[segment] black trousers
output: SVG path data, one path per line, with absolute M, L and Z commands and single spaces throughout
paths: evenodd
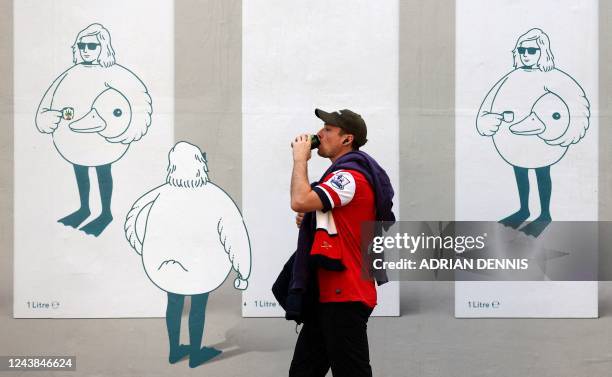
M 324 377 L 330 368 L 334 377 L 372 377 L 369 355 L 369 349 L 367 337 L 367 322 L 372 310 L 361 302 L 343 302 L 341 303 L 318 303 L 314 318 L 304 324 L 299 334 L 289 372 L 289 377 Z

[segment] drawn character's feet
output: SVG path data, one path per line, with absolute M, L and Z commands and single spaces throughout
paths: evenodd
M 536 238 L 544 231 L 551 222 L 552 218 L 548 215 L 541 215 L 530 223 L 520 229 L 520 231 L 528 235 L 532 236 Z
M 76 228 L 86 219 L 91 215 L 90 210 L 81 208 L 71 214 L 64 217 L 58 220 L 58 222 L 71 227 Z
M 222 353 L 222 351 L 211 347 L 204 347 L 198 352 L 193 352 L 190 354 L 189 365 L 190 368 L 194 368 L 212 359 Z
M 101 215 L 84 226 L 79 229 L 87 234 L 96 236 L 96 237 L 100 235 L 104 230 L 111 222 L 114 219 L 110 213 L 102 213 Z
M 517 229 L 530 215 L 529 211 L 520 210 L 515 213 L 501 220 L 499 220 L 499 223 L 512 228 Z
M 170 364 L 173 364 L 181 360 L 190 354 L 190 347 L 187 345 L 182 345 L 182 344 L 177 347 L 175 347 L 171 348 L 169 356 L 169 360 Z

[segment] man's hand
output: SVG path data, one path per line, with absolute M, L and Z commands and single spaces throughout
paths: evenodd
M 297 213 L 296 214 L 296 224 L 299 229 L 300 227 L 304 217 L 304 213 L 300 212 L 299 212 Z
M 291 209 L 296 212 L 301 213 L 311 212 L 311 211 L 323 209 L 323 204 L 317 193 L 312 190 L 308 178 L 308 161 L 311 156 L 311 143 L 309 135 L 304 134 L 296 137 L 292 144 L 293 152 L 293 167 L 292 171 L 290 192 L 291 204 Z
M 293 158 L 294 162 L 299 161 L 308 161 L 311 157 L 311 146 L 310 135 L 306 134 L 301 135 L 297 136 L 292 144 L 293 152 Z

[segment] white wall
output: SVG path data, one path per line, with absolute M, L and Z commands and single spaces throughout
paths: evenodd
M 54 2 L 20 1 L 14 3 L 14 120 L 15 134 L 14 169 L 15 173 L 14 218 L 14 313 L 16 317 L 115 317 L 162 316 L 165 309 L 165 294 L 153 286 L 143 271 L 141 259 L 128 245 L 123 230 L 125 216 L 131 205 L 141 194 L 164 181 L 168 150 L 173 144 L 174 67 L 173 2 L 169 0 L 159 1 L 153 7 L 145 0 L 129 1 L 114 0 L 84 4 L 76 0 L 63 0 Z M 79 207 L 78 192 L 72 166 L 57 153 L 50 135 L 39 133 L 34 123 L 36 109 L 44 93 L 57 76 L 73 65 L 71 47 L 79 31 L 94 22 L 102 23 L 110 32 L 118 63 L 132 70 L 146 84 L 153 101 L 152 123 L 147 134 L 139 141 L 133 143 L 123 158 L 112 165 L 114 184 L 112 200 L 113 222 L 98 238 L 56 222 Z M 84 224 L 98 216 L 100 203 L 95 172 L 90 168 L 92 214 Z M 27 302 L 55 303 L 54 309 L 28 308 Z M 89 85 L 86 79 L 81 85 Z
M 553 187 L 551 206 L 553 221 L 585 221 L 598 219 L 598 15 L 598 1 L 594 0 L 577 2 L 549 0 L 534 2 L 526 0 L 509 1 L 457 0 L 456 19 L 455 101 L 456 105 L 455 133 L 456 139 L 455 168 L 456 177 L 455 206 L 457 220 L 499 220 L 518 210 L 519 204 L 513 168 L 500 157 L 489 137 L 481 137 L 476 130 L 475 121 L 478 109 L 485 95 L 496 82 L 513 69 L 512 51 L 519 36 L 532 28 L 540 28 L 548 34 L 555 59 L 555 66 L 572 76 L 583 87 L 591 106 L 590 126 L 583 140 L 571 146 L 563 158 L 550 168 Z M 477 283 L 457 282 L 455 312 L 457 316 L 509 316 L 550 317 L 597 316 L 597 282 L 515 282 Z M 534 171 L 530 170 L 530 197 L 531 221 L 540 214 L 539 199 Z M 475 300 L 489 301 L 493 299 L 506 303 L 501 310 L 470 309 L 466 302 Z
M 289 206 L 289 187 L 292 161 L 290 142 L 299 133 L 315 133 L 323 123 L 313 115 L 316 107 L 331 111 L 348 108 L 361 114 L 368 125 L 368 143 L 363 150 L 374 156 L 387 171 L 399 195 L 398 149 L 398 0 L 376 1 L 269 1 L 243 1 L 243 212 L 251 237 L 253 265 L 249 288 L 243 295 L 243 315 L 248 316 L 276 316 L 284 314 L 279 307 L 264 306 L 266 302 L 275 303 L 270 288 L 282 266 L 295 249 L 297 236 L 293 213 Z M 389 283 L 379 288 L 379 303 L 375 315 L 399 315 L 398 283 Z M 314 155 L 309 165 L 310 181 L 316 181 L 330 163 Z M 396 215 L 399 210 L 399 196 L 394 199 Z

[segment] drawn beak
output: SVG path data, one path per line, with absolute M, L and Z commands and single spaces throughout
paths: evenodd
M 88 113 L 79 119 L 70 123 L 69 126 L 70 129 L 76 132 L 85 133 L 93 133 L 101 131 L 105 129 L 107 125 L 104 119 L 100 116 L 95 108 L 92 108 Z
M 510 125 L 510 130 L 513 134 L 520 135 L 536 135 L 540 134 L 546 130 L 546 126 L 533 111 L 531 114 L 521 121 L 511 126 Z

